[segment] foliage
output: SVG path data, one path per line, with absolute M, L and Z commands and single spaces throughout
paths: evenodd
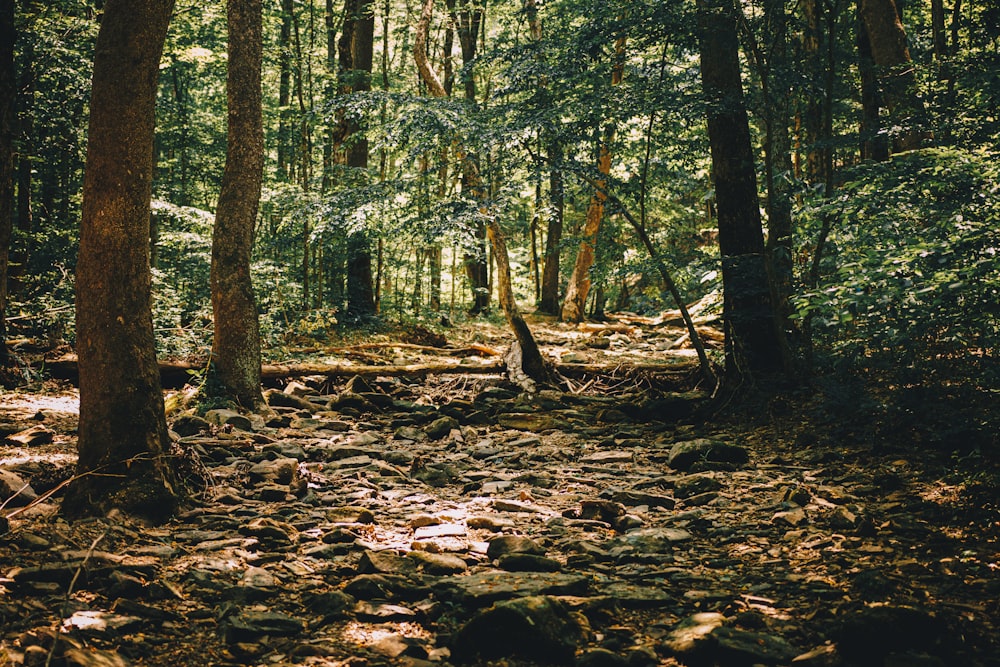
M 891 364 L 897 376 L 911 383 L 932 378 L 974 377 L 987 385 L 996 385 L 1000 332 L 1000 163 L 996 152 L 929 149 L 896 156 L 889 162 L 862 165 L 850 171 L 850 178 L 832 200 L 815 203 L 801 213 L 813 234 L 821 218 L 830 217 L 833 225 L 820 286 L 797 296 L 794 302 L 799 320 L 811 314 L 823 337 L 841 354 L 862 363 Z

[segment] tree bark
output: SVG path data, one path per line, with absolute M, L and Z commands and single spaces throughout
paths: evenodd
M 11 360 L 6 342 L 6 320 L 8 301 L 8 273 L 14 209 L 14 130 L 16 115 L 16 80 L 14 56 L 14 44 L 17 36 L 14 18 L 14 0 L 0 0 L 0 369 L 9 367 Z M 0 380 L 4 379 L 0 371 Z
M 349 93 L 370 91 L 373 65 L 374 17 L 372 0 L 347 0 L 348 12 L 345 16 L 344 38 L 340 45 L 342 91 L 346 89 Z M 371 245 L 367 229 L 360 229 L 349 233 L 347 248 L 347 312 L 354 317 L 373 317 L 376 312 L 372 265 Z M 368 169 L 369 155 L 369 144 L 355 119 L 348 120 L 347 136 L 349 143 L 347 154 L 347 166 L 363 172 Z
M 281 23 L 278 41 L 279 61 L 279 83 L 278 90 L 279 124 L 277 143 L 277 180 L 284 182 L 290 182 L 293 176 L 292 172 L 294 157 L 294 150 L 291 139 L 291 121 L 290 114 L 292 65 L 291 60 L 291 41 L 292 17 L 294 10 L 293 0 L 281 0 Z
M 156 357 L 151 310 L 149 251 L 149 225 L 158 65 L 174 0 L 107 0 L 95 52 L 76 288 L 76 324 L 80 382 L 79 449 L 78 476 L 69 486 L 62 507 L 69 516 L 105 513 L 114 507 L 160 521 L 172 514 L 178 497 L 167 455 L 169 444 Z
M 859 130 L 861 145 L 861 156 L 862 160 L 884 161 L 889 159 L 889 145 L 883 132 L 880 115 L 881 107 L 881 97 L 868 34 L 861 17 L 861 0 L 857 0 L 857 45 L 859 61 L 858 65 L 860 82 L 861 119 Z
M 904 129 L 893 139 L 893 152 L 900 152 L 920 148 L 927 136 L 918 126 L 924 111 L 923 104 L 919 97 L 916 73 L 906 42 L 906 35 L 894 0 L 860 0 L 860 13 L 868 35 L 872 58 L 878 70 L 878 75 L 882 85 L 883 97 L 893 124 Z
M 261 350 L 258 314 L 251 276 L 251 258 L 255 223 L 259 205 L 264 157 L 261 79 L 262 49 L 262 15 L 261 0 L 227 0 L 229 43 L 227 87 L 228 115 L 227 155 L 213 234 L 211 276 L 214 335 L 206 392 L 226 398 L 247 409 L 255 410 L 263 404 L 260 383 Z
M 596 245 L 604 212 L 606 196 L 604 189 L 606 182 L 604 177 L 610 174 L 611 162 L 610 145 L 614 137 L 614 125 L 613 120 L 606 130 L 606 134 L 599 148 L 598 171 L 602 176 L 588 206 L 582 237 L 571 276 L 567 285 L 567 292 L 562 306 L 561 317 L 562 321 L 578 323 L 584 319 L 585 307 L 591 283 L 590 270 L 595 260 Z M 615 45 L 615 54 L 616 60 L 612 73 L 612 86 L 619 86 L 623 75 L 624 61 L 625 38 L 620 36 Z
M 541 294 L 539 311 L 555 315 L 560 313 L 559 295 L 560 277 L 560 253 L 563 227 L 564 207 L 564 186 L 562 168 L 562 148 L 557 140 L 552 140 L 548 146 L 549 180 L 549 202 L 550 210 L 546 234 Z
M 716 195 L 720 247 L 723 273 L 726 368 L 726 380 L 737 382 L 742 379 L 751 379 L 782 371 L 785 365 L 785 354 L 777 326 L 766 267 L 753 154 L 741 80 L 734 4 L 732 0 L 698 0 L 702 82 L 707 104 L 707 120 Z

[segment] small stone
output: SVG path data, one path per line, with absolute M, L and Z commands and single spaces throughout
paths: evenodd
M 720 490 L 723 486 L 721 482 L 710 474 L 696 474 L 683 477 L 677 480 L 674 487 L 674 495 L 679 499 L 685 499 L 699 494 L 716 491 Z
M 424 427 L 424 431 L 430 440 L 439 440 L 449 435 L 453 429 L 460 428 L 458 420 L 452 417 L 444 416 L 433 421 Z
M 559 561 L 537 554 L 523 553 L 507 553 L 500 556 L 497 560 L 497 566 L 501 569 L 514 572 L 561 572 L 562 566 Z
M 839 530 L 844 530 L 854 528 L 858 523 L 858 517 L 846 507 L 842 505 L 839 505 L 828 513 L 826 517 L 830 527 Z
M 280 458 L 273 460 L 267 460 L 254 464 L 248 472 L 251 481 L 256 483 L 263 482 L 269 482 L 277 484 L 291 484 L 298 475 L 298 468 L 299 462 L 293 458 Z
M 744 448 L 717 440 L 704 438 L 674 443 L 667 462 L 671 467 L 680 470 L 689 470 L 696 462 L 703 461 L 741 464 L 749 461 L 749 452 Z
M 208 410 L 205 414 L 205 418 L 209 424 L 220 426 L 228 426 L 245 431 L 252 431 L 252 424 L 250 419 L 233 410 L 223 409 Z
M 414 531 L 414 540 L 421 540 L 434 539 L 445 537 L 460 537 L 466 535 L 466 527 L 459 524 L 438 524 L 425 526 L 418 528 Z
M 531 539 L 523 536 L 509 535 L 505 535 L 493 539 L 489 542 L 489 546 L 487 550 L 487 557 L 492 560 L 496 559 L 505 554 L 522 553 L 540 555 L 544 555 L 545 551 L 538 543 Z
M 265 636 L 292 636 L 300 634 L 304 629 L 305 625 L 302 620 L 288 615 L 276 612 L 243 610 L 233 617 L 228 618 L 223 625 L 225 638 L 228 643 L 249 642 L 260 639 Z
M 410 551 L 407 555 L 408 558 L 416 562 L 425 573 L 436 576 L 458 574 L 466 571 L 469 567 L 462 558 L 453 554 L 438 554 L 421 551 Z
M 329 522 L 336 524 L 372 524 L 376 522 L 373 513 L 367 508 L 355 506 L 345 506 L 343 507 L 337 507 L 327 510 L 326 517 Z
M 0 504 L 5 504 L 10 507 L 14 507 L 25 506 L 37 499 L 38 495 L 30 485 L 21 477 L 15 473 L 4 469 L 0 469 Z
M 808 517 L 804 509 L 797 507 L 796 508 L 775 513 L 772 518 L 772 523 L 779 525 L 785 525 L 791 527 L 796 527 L 806 523 L 808 521 Z
M 633 452 L 617 450 L 611 450 L 609 451 L 601 451 L 581 457 L 580 461 L 586 463 L 633 463 L 635 456 Z

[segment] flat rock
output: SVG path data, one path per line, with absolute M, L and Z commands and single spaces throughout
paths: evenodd
M 672 446 L 668 459 L 668 464 L 673 468 L 679 470 L 688 470 L 696 463 L 700 461 L 743 464 L 749 461 L 749 453 L 745 448 L 718 440 L 706 438 L 701 438 L 693 440 L 678 442 Z
M 566 610 L 558 601 L 546 596 L 532 596 L 501 602 L 478 614 L 456 632 L 451 644 L 452 660 L 458 664 L 470 663 L 480 658 L 488 660 L 515 657 L 552 664 L 572 665 L 577 647 L 584 639 L 584 630 L 579 621 Z
M 407 555 L 408 558 L 415 562 L 422 571 L 431 575 L 451 575 L 465 572 L 468 568 L 467 563 L 459 556 L 452 554 L 441 554 L 422 551 L 410 551 Z
M 223 625 L 226 641 L 230 643 L 243 642 L 258 640 L 265 636 L 294 636 L 300 634 L 305 628 L 305 621 L 283 613 L 264 611 L 243 610 L 234 616 L 227 618 Z
M 249 418 L 233 410 L 223 409 L 215 409 L 205 412 L 205 418 L 209 424 L 220 426 L 228 426 L 245 431 L 252 431 L 252 423 Z
M 39 497 L 35 490 L 23 478 L 15 473 L 8 470 L 0 469 L 0 504 L 5 504 L 9 507 L 14 507 L 27 505 Z
M 432 584 L 432 590 L 440 599 L 458 603 L 471 608 L 483 607 L 499 600 L 538 595 L 587 595 L 590 589 L 590 578 L 584 575 L 553 573 L 512 572 L 491 571 L 472 575 L 444 577 Z
M 504 535 L 490 540 L 487 555 L 491 560 L 496 559 L 503 555 L 518 553 L 527 554 L 544 555 L 545 549 L 535 541 L 528 537 L 513 535 Z
M 13 446 L 30 447 L 52 443 L 55 434 L 54 431 L 43 425 L 37 425 L 6 437 L 5 442 Z

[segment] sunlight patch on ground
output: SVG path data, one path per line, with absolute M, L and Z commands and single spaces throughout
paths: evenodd
M 51 395 L 38 394 L 10 393 L 0 394 L 0 412 L 13 411 L 33 412 L 46 411 L 75 414 L 79 414 L 79 395 L 75 392 L 70 393 Z

